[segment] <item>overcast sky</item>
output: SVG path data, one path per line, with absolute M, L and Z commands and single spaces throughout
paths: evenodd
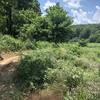
M 74 24 L 80 24 L 95 23 L 100 23 L 100 0 L 39 0 L 41 7 L 42 12 L 44 13 L 45 9 L 50 8 L 48 7 L 55 5 L 58 1 L 62 7 L 68 12 L 68 14 L 74 18 Z

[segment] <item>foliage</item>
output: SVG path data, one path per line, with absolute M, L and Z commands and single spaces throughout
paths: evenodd
M 73 32 L 74 36 L 73 34 L 73 39 L 71 40 L 76 39 L 79 40 L 83 39 L 87 40 L 88 38 L 89 42 L 98 42 L 99 43 L 100 38 L 99 40 L 99 35 L 100 31 L 99 33 L 100 29 L 100 24 L 87 24 L 85 25 L 73 25 L 72 28 Z M 74 41 L 75 41 L 76 40 L 74 40 Z
M 82 47 L 87 46 L 87 42 L 88 44 L 87 40 L 83 40 L 85 39 L 81 40 L 78 42 L 80 47 L 81 45 Z
M 45 42 L 41 41 L 35 42 L 36 50 L 24 51 L 21 59 L 16 68 L 17 68 L 15 71 L 15 75 L 14 80 L 17 87 L 15 87 L 22 90 L 31 91 L 35 91 L 38 89 L 52 89 L 57 92 L 54 93 L 62 93 L 65 98 L 65 100 L 67 99 L 70 100 L 71 97 L 71 99 L 82 100 L 99 100 L 97 96 L 95 96 L 100 94 L 96 93 L 95 95 L 94 91 L 97 91 L 98 87 L 98 82 L 100 82 L 99 76 L 100 74 L 99 63 L 100 59 L 98 55 L 100 54 L 100 44 L 89 44 L 85 47 L 78 46 L 78 44 L 72 43 L 66 44 L 68 43 L 59 43 L 57 47 L 55 47 L 54 43 Z M 16 47 L 15 43 L 13 43 L 10 41 L 14 39 L 16 41 L 14 38 L 7 36 L 4 36 L 8 38 L 12 38 L 9 42 L 12 43 L 11 45 Z M 29 49 L 31 48 L 31 42 L 28 40 L 27 39 L 29 46 L 28 50 Z M 97 90 L 94 90 L 94 83 L 96 87 L 95 89 Z M 2 39 L 3 41 L 7 39 L 5 37 L 4 40 Z M 24 42 L 24 45 L 26 45 L 26 42 Z M 22 47 L 24 46 L 21 43 Z M 93 89 L 93 91 L 90 90 Z M 21 39 L 20 42 L 22 41 Z M 88 96 L 87 94 L 88 92 Z
M 41 40 L 55 42 L 55 43 L 59 42 L 68 41 L 72 36 L 71 32 L 71 28 L 70 27 L 72 23 L 72 19 L 65 13 L 67 12 L 62 9 L 64 8 L 62 8 L 57 4 L 56 6 L 52 7 L 47 10 L 47 15 L 45 16 L 38 16 L 35 18 L 34 19 L 32 22 L 33 23 L 25 24 L 21 29 L 20 36 L 24 39 L 29 38 L 31 40 L 37 40 L 35 41 Z
M 84 39 L 88 39 L 91 34 L 91 29 L 90 29 L 87 27 L 82 30 L 81 31 L 80 36 L 79 34 L 79 38 Z
M 5 29 L 1 29 L 0 31 L 3 33 L 9 34 L 13 36 L 14 36 L 19 33 L 16 33 L 17 28 L 15 28 L 15 25 L 17 26 L 16 27 L 20 27 L 19 25 L 20 23 L 23 27 L 24 22 L 23 24 L 22 21 L 20 21 L 16 24 L 15 24 L 17 18 L 20 18 L 17 16 L 16 15 L 16 13 L 18 13 L 22 11 L 20 10 L 25 10 L 27 14 L 27 10 L 29 10 L 29 9 L 38 14 L 39 16 L 41 14 L 39 2 L 36 0 L 25 0 L 27 1 L 23 0 L 25 1 L 21 0 L 1 0 L 0 3 L 0 18 L 1 16 L 4 21 L 3 20 L 1 24 L 0 22 L 0 26 L 1 26 Z M 23 15 L 23 20 L 25 18 Z M 17 17 L 15 20 L 15 15 L 16 17 Z
M 65 94 L 64 99 L 65 100 L 97 100 L 97 99 L 94 95 L 90 93 L 91 92 L 87 90 L 89 89 L 87 89 L 83 86 L 81 87 L 79 87 L 76 91 L 72 92 L 74 93 L 72 94 L 68 92 Z
M 54 43 L 50 43 L 46 41 L 39 41 L 35 43 L 36 48 L 39 49 L 49 48 L 53 48 L 54 47 Z
M 89 39 L 90 42 L 93 42 L 100 43 L 100 31 L 95 32 L 97 33 L 91 35 Z
M 72 91 L 75 87 L 76 89 L 78 85 L 79 87 L 80 83 L 81 85 L 83 81 L 83 73 L 81 69 L 75 68 L 73 65 L 72 67 L 65 65 L 67 66 L 63 66 L 59 68 L 58 66 L 56 69 L 50 69 L 50 67 L 47 71 L 47 74 L 45 78 L 46 82 L 49 84 L 57 83 L 55 84 L 59 83 L 57 84 L 61 83 L 63 88 L 64 85 L 66 91 L 67 90 Z
M 60 90 L 65 98 L 63 99 L 68 100 L 100 100 L 99 94 L 98 92 L 100 80 L 100 28 L 100 24 L 76 25 L 72 25 L 73 22 L 71 17 L 66 12 L 58 3 L 54 6 L 47 9 L 46 11 L 46 15 L 41 15 L 40 5 L 39 4 L 38 0 L 0 0 L 0 53 L 3 52 L 8 51 L 12 51 L 23 52 L 22 57 L 20 61 L 16 67 L 14 81 L 15 81 L 15 85 L 18 86 L 18 89 L 30 91 L 36 90 L 37 89 L 52 88 L 56 91 Z M 13 98 L 16 98 L 19 94 L 19 90 L 17 95 L 17 93 L 16 92 Z M 96 42 L 95 44 L 93 43 L 87 43 L 90 42 Z M 4 34 L 9 34 L 7 35 Z
M 51 33 L 50 40 L 56 42 L 56 43 L 59 42 L 68 41 L 71 37 L 72 36 L 71 32 L 71 28 L 70 27 L 72 23 L 72 21 L 71 17 L 68 16 L 65 10 L 61 7 L 60 6 L 59 4 L 54 5 L 56 6 L 51 7 L 48 9 L 47 10 L 47 19 L 49 24 L 49 28 Z
M 71 58 L 72 53 L 72 51 L 74 56 L 75 52 L 78 52 L 75 50 L 74 52 L 73 49 L 70 49 L 70 51 L 66 49 L 59 47 L 61 48 L 56 48 L 50 47 L 52 48 L 48 48 L 46 49 L 40 48 L 40 50 L 38 49 L 32 52 L 28 52 L 28 53 L 23 55 L 22 58 L 22 59 L 19 64 L 17 68 L 16 78 L 17 80 L 16 84 L 17 82 L 18 84 L 22 90 L 27 88 L 29 89 L 31 84 L 33 84 L 33 87 L 37 88 L 35 89 L 42 87 L 40 86 L 44 86 L 42 85 L 47 82 L 46 80 L 46 76 L 51 77 L 53 77 L 53 73 L 52 76 L 47 76 L 50 75 L 46 73 L 50 73 L 48 72 L 52 73 L 48 70 L 50 67 L 52 72 L 53 70 L 57 70 L 58 73 L 58 69 L 59 70 L 59 67 L 63 66 L 61 65 L 64 64 L 65 67 L 65 70 L 64 67 L 61 68 L 62 70 L 59 71 L 60 74 L 61 72 L 62 76 L 66 78 L 71 77 L 73 77 L 68 75 L 68 73 L 70 73 L 69 75 L 80 75 L 80 77 L 75 78 L 75 84 L 79 84 L 80 83 L 79 79 L 81 76 L 81 75 L 75 72 L 73 68 L 73 71 L 72 74 L 70 72 L 70 71 L 66 69 L 67 68 L 66 64 L 67 63 L 62 63 L 63 62 L 64 62 L 64 60 Z M 60 79 L 60 77 L 56 77 L 57 80 L 57 78 Z M 51 81 L 53 81 L 54 78 L 52 78 Z M 67 76 L 63 75 L 63 74 L 66 74 Z M 74 83 L 74 79 L 72 79 L 73 81 Z M 64 70 L 66 71 L 63 73 Z M 55 71 L 55 75 L 56 73 L 56 71 Z M 72 48 L 74 48 L 73 46 Z M 68 68 L 70 68 L 69 66 Z M 59 62 L 60 61 L 62 62 Z
M 28 38 L 29 39 L 33 41 L 34 40 L 38 41 L 39 40 L 47 40 L 48 38 L 48 34 L 49 32 L 47 28 L 48 28 L 48 24 L 45 17 L 37 16 L 32 22 L 31 24 L 25 24 L 21 29 L 20 34 L 20 38 L 21 36 L 23 40 L 24 38 L 24 40 Z
M 17 83 L 20 87 L 21 89 L 30 88 L 30 87 L 32 83 L 34 87 L 37 88 L 41 88 L 41 86 L 42 86 L 44 82 L 44 78 L 46 69 L 50 67 L 50 68 L 54 67 L 54 63 L 53 65 L 54 61 L 53 62 L 52 58 L 50 58 L 51 54 L 50 56 L 50 52 L 41 50 L 42 51 L 35 51 L 31 53 L 27 54 L 29 55 L 24 55 L 24 57 L 22 57 L 22 59 L 19 64 L 17 68 L 17 72 L 16 75 L 17 79 Z
M 15 51 L 29 49 L 35 49 L 34 43 L 30 42 L 32 41 L 26 40 L 27 41 L 18 40 L 10 36 L 6 35 L 2 36 L 1 34 L 0 36 L 0 50 L 5 51 Z
M 41 13 L 40 6 L 39 2 L 36 0 L 27 0 L 25 1 L 21 0 L 17 0 L 18 3 L 17 8 L 18 9 L 20 10 L 25 9 L 23 10 L 31 9 L 35 12 L 39 14 Z
M 13 19 L 13 29 L 15 37 L 17 35 L 18 38 L 20 36 L 21 28 L 22 27 L 27 24 L 29 24 L 33 22 L 34 21 L 34 17 L 35 18 L 39 15 L 36 13 L 32 10 L 27 9 L 29 10 L 24 10 L 16 11 L 16 14 L 12 15 L 14 16 Z M 26 27 L 25 26 L 25 28 L 26 28 Z M 24 32 L 24 34 L 25 34 L 25 33 Z
M 79 40 L 84 39 L 88 39 L 90 43 L 91 42 L 95 42 L 99 43 L 100 41 L 99 34 L 100 28 L 100 24 L 96 24 L 80 25 L 72 25 L 72 19 L 66 12 L 62 7 L 61 8 L 58 2 L 55 6 L 54 6 L 47 9 L 46 11 L 46 15 L 42 16 L 41 14 L 40 5 L 38 1 L 38 0 L 17 0 L 1 0 L 0 3 L 0 32 L 4 34 L 8 34 L 13 36 L 16 37 L 20 37 L 26 40 L 26 38 L 33 40 L 43 40 L 55 42 L 55 43 L 69 41 L 73 41 L 77 42 Z

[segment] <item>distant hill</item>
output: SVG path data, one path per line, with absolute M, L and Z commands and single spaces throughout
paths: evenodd
M 98 43 L 100 40 L 100 24 L 83 24 L 81 25 L 74 25 L 72 26 L 73 34 L 73 38 L 74 40 L 79 39 L 87 39 L 91 42 L 90 40 L 91 38 L 99 38 L 99 41 L 97 41 Z M 92 42 L 96 42 L 96 40 L 96 39 L 95 40 Z

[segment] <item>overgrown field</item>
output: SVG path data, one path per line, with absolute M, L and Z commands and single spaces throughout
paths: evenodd
M 27 88 L 30 89 L 30 87 L 34 91 L 41 88 L 42 89 L 49 89 L 49 91 L 53 89 L 53 91 L 63 94 L 64 98 L 64 100 L 99 100 L 100 98 L 100 68 L 99 70 L 100 64 L 100 44 L 88 44 L 88 46 L 84 47 L 79 47 L 78 44 L 74 44 L 68 43 L 70 44 L 65 43 L 59 44 L 57 46 L 51 43 L 42 42 L 38 42 L 36 46 L 37 46 L 37 49 L 33 51 L 27 51 L 23 56 L 18 68 L 17 69 L 17 80 L 22 89 L 22 90 Z
M 81 24 L 81 17 L 78 18 L 80 25 L 76 25 L 78 21 L 76 21 L 76 17 L 74 13 L 73 14 L 74 10 L 70 9 L 70 7 L 62 7 L 63 3 L 55 3 L 57 0 L 52 1 L 48 0 L 46 1 L 51 5 L 46 4 L 47 8 L 40 4 L 38 0 L 0 0 L 0 100 L 100 100 L 100 24 L 95 20 L 90 19 L 90 21 L 83 20 Z M 33 95 L 37 98 L 41 98 L 43 99 L 33 99 Z M 71 0 L 67 0 L 72 2 L 76 4 L 78 3 Z M 96 22 L 95 24 L 89 24 L 89 22 Z M 84 12 L 85 11 L 77 10 L 80 12 Z M 68 8 L 69 13 L 67 12 L 67 8 Z M 97 10 L 99 7 L 96 6 Z M 29 98 L 31 95 L 31 99 Z M 43 98 L 45 97 L 48 99 Z M 71 15 L 70 13 L 71 10 Z M 75 14 L 78 15 L 80 14 Z
M 23 46 L 23 44 L 21 44 L 18 42 L 10 42 L 6 44 L 7 38 L 6 40 L 2 38 L 2 44 L 0 41 L 0 48 L 2 52 L 4 48 L 3 44 L 4 46 L 5 44 L 5 48 L 10 51 L 15 51 L 19 52 L 19 50 L 22 51 L 22 58 L 16 68 L 14 80 L 16 87 L 19 91 L 24 92 L 32 91 L 33 93 L 36 91 L 45 91 L 46 89 L 47 93 L 48 93 L 52 91 L 53 93 L 58 94 L 63 97 L 64 100 L 100 100 L 100 46 L 99 42 L 97 45 L 96 43 L 90 44 L 90 42 L 87 46 L 83 47 L 79 46 L 79 44 L 77 43 L 61 43 L 57 44 L 53 43 L 38 41 L 40 42 L 31 43 L 31 45 L 28 41 L 28 47 L 27 49 L 27 45 L 24 45 L 24 49 L 18 49 L 18 47 L 22 48 Z M 4 40 L 5 42 L 5 43 L 3 42 Z M 33 45 L 34 49 L 32 47 Z M 16 93 L 12 94 L 15 95 L 15 94 Z

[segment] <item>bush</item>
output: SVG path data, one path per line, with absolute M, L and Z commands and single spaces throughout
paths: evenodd
M 33 42 L 27 39 L 26 41 L 20 41 L 22 42 L 22 46 L 24 46 L 20 49 L 24 50 L 29 49 L 36 49 L 35 42 Z
M 69 42 L 78 42 L 79 40 L 79 38 L 77 37 L 72 38 Z
M 35 42 L 37 43 L 35 44 L 38 49 L 49 48 L 53 48 L 53 45 L 55 44 L 45 41 L 37 41 L 39 42 Z
M 100 100 L 98 99 L 91 93 L 90 92 L 86 87 L 79 87 L 77 90 L 72 93 L 67 92 L 64 97 L 64 100 Z
M 89 39 L 90 42 L 100 43 L 100 32 L 94 34 L 92 34 Z
M 63 67 L 58 67 L 55 69 L 49 69 L 47 70 L 47 74 L 45 78 L 47 83 L 50 84 L 56 83 L 56 85 L 60 83 L 62 84 L 62 87 L 65 86 L 66 90 L 73 91 L 71 90 L 78 87 L 76 86 L 78 86 L 83 83 L 83 73 L 82 69 L 74 67 L 66 66 L 61 66 Z
M 69 44 L 63 43 L 58 45 L 60 46 L 60 47 L 65 49 L 68 53 L 69 55 L 70 53 L 73 57 L 73 55 L 80 56 L 81 53 L 80 48 L 78 45 L 74 44 Z
M 0 50 L 3 51 L 16 51 L 21 50 L 25 49 L 23 50 L 28 49 L 35 49 L 34 43 L 33 43 L 30 41 L 29 40 L 23 41 L 19 39 L 16 39 L 10 36 L 6 35 L 2 36 L 1 34 L 0 39 Z
M 81 40 L 77 43 L 79 43 L 79 46 L 83 47 L 87 46 L 87 41 L 85 40 Z
M 81 84 L 83 84 L 83 74 L 82 70 L 80 70 L 77 68 L 72 68 L 71 71 L 70 69 L 66 78 L 66 81 L 65 82 L 68 87 L 70 91 L 74 88 L 75 88 Z
M 47 68 L 52 67 L 50 68 L 54 67 L 54 64 L 55 58 L 52 57 L 52 53 L 51 55 L 50 52 L 42 50 L 40 51 L 36 50 L 38 51 L 30 52 L 32 53 L 28 52 L 28 55 L 23 55 L 22 59 L 18 65 L 16 72 L 16 80 L 17 78 L 16 82 L 17 84 L 22 90 L 31 88 L 32 90 L 33 86 L 35 88 L 39 88 L 39 87 L 41 88 L 44 83 L 45 70 L 46 72 Z M 32 88 L 31 86 L 32 84 Z

